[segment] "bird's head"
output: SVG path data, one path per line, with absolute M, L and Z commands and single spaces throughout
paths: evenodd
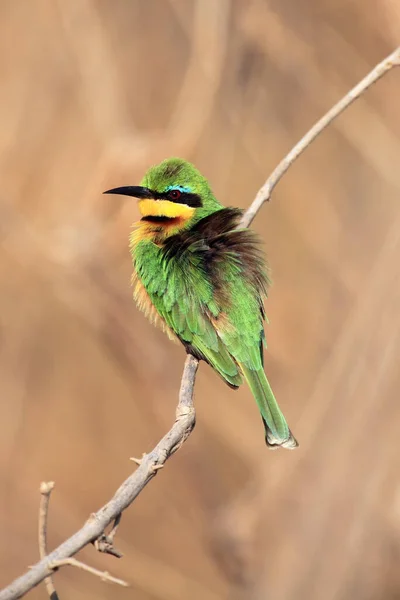
M 179 229 L 189 227 L 200 219 L 217 210 L 221 209 L 221 205 L 215 198 L 206 179 L 191 163 L 179 158 L 169 158 L 149 169 L 141 182 L 140 186 L 129 186 L 116 188 L 106 191 L 107 194 L 120 194 L 134 197 L 139 200 L 139 209 L 142 216 L 141 222 L 151 229 L 159 231 L 164 231 L 166 235 L 175 233 Z

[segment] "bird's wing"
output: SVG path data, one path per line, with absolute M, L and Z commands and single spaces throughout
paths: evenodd
M 141 263 L 146 265 L 145 269 L 138 268 L 137 275 L 147 293 L 152 304 L 166 325 L 180 340 L 189 352 L 209 363 L 230 386 L 237 387 L 242 383 L 242 377 L 238 365 L 225 346 L 215 325 L 222 310 L 221 304 L 215 299 L 213 285 L 206 273 L 197 262 L 197 253 L 186 253 L 178 258 L 165 262 L 152 264 L 154 249 L 149 248 L 148 252 Z

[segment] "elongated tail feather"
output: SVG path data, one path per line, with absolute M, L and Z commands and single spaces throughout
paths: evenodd
M 281 446 L 288 449 L 293 449 L 297 447 L 298 443 L 291 432 L 275 398 L 263 369 L 256 370 L 252 370 L 241 364 L 241 368 L 259 408 L 265 428 L 266 435 L 265 439 L 268 446 L 274 448 Z

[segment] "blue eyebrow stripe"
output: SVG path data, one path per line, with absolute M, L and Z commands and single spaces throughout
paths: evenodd
M 192 188 L 183 186 L 177 185 L 170 185 L 164 190 L 167 192 L 173 190 L 177 190 L 183 193 L 191 193 L 191 189 Z

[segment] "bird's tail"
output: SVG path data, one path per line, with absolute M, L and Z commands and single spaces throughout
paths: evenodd
M 276 448 L 280 446 L 289 449 L 293 449 L 297 447 L 298 443 L 291 432 L 275 398 L 263 369 L 256 370 L 252 370 L 242 364 L 241 367 L 245 378 L 250 388 L 259 408 L 265 428 L 265 436 L 266 444 L 271 448 Z

